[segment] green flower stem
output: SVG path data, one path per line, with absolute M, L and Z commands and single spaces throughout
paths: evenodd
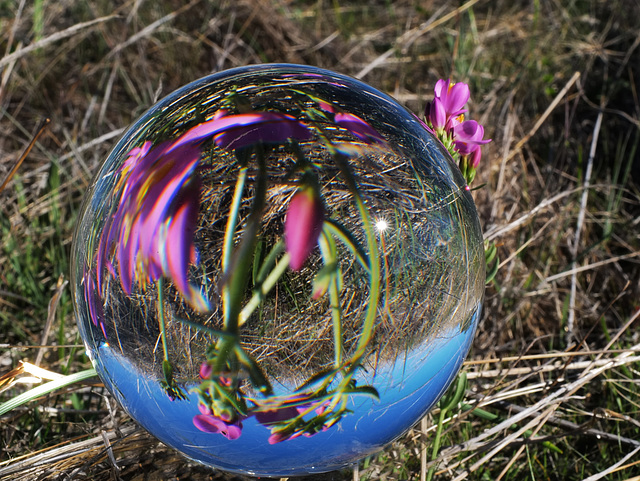
M 237 412 L 242 415 L 246 415 L 246 407 L 241 405 L 235 397 L 231 395 L 225 388 L 216 382 L 212 382 L 212 386 L 217 394 L 219 399 L 223 399 L 229 403 Z
M 214 373 L 221 373 L 227 371 L 226 367 L 230 353 L 234 351 L 234 347 L 238 344 L 237 336 L 231 336 L 229 337 L 225 337 L 220 339 L 217 345 L 217 350 L 214 364 L 212 367 Z
M 224 272 L 223 297 L 224 301 L 224 320 L 225 330 L 233 334 L 237 334 L 239 326 L 239 315 L 241 311 L 241 302 L 248 281 L 250 268 L 261 222 L 267 189 L 267 180 L 266 161 L 262 145 L 256 145 L 256 155 L 258 163 L 258 172 L 256 179 L 254 199 L 243 236 L 237 249 Z
M 271 290 L 287 269 L 290 259 L 290 255 L 287 253 L 282 256 L 279 262 L 277 262 L 273 269 L 267 276 L 258 289 L 254 293 L 252 297 L 247 304 L 243 307 L 238 316 L 238 327 L 242 326 L 260 304 L 264 298 Z
M 342 362 L 342 352 L 343 348 L 342 337 L 342 320 L 338 287 L 338 282 L 337 275 L 333 275 L 329 285 L 329 292 L 333 324 L 334 346 L 334 355 L 335 359 L 334 364 L 337 367 L 341 366 Z
M 230 263 L 233 246 L 233 241 L 238 219 L 239 210 L 246 181 L 248 168 L 244 167 L 240 169 L 237 178 L 225 232 L 222 256 L 222 272 L 226 275 Z M 230 300 L 228 290 L 223 289 L 224 294 L 223 296 L 225 319 L 227 318 Z
M 365 354 L 368 346 L 373 336 L 378 304 L 380 295 L 380 267 L 378 246 L 376 238 L 369 213 L 358 190 L 356 182 L 343 155 L 336 153 L 334 157 L 339 168 L 344 177 L 346 183 L 353 196 L 362 220 L 369 252 L 370 280 L 370 294 L 361 335 L 358 341 L 357 347 L 351 359 L 351 370 L 358 367 L 362 358 Z
M 263 395 L 271 395 L 273 391 L 271 386 L 267 378 L 256 361 L 248 355 L 238 343 L 235 352 L 240 362 L 249 370 L 249 375 L 252 383 Z
M 342 314 L 340 305 L 339 286 L 337 258 L 337 251 L 334 239 L 324 228 L 319 239 L 320 248 L 325 266 L 334 264 L 336 267 L 330 277 L 328 288 L 333 324 L 334 346 L 334 366 L 338 369 L 342 364 L 342 352 L 343 348 L 342 329 Z
M 270 270 L 272 270 L 276 262 L 278 256 L 284 251 L 285 247 L 284 241 L 282 239 L 278 240 L 264 260 L 262 265 L 258 271 L 255 280 L 255 284 L 258 285 L 263 284 Z
M 161 278 L 157 280 L 158 298 L 158 319 L 163 349 L 164 359 L 162 363 L 162 369 L 164 377 L 164 382 L 162 382 L 167 393 L 172 399 L 176 398 L 181 399 L 185 398 L 184 393 L 174 380 L 173 373 L 173 368 L 169 359 L 164 311 L 163 292 L 163 279 Z
M 359 362 L 364 355 L 373 335 L 375 321 L 377 316 L 377 310 L 380 294 L 380 268 L 379 255 L 376 237 L 373 231 L 371 220 L 367 209 L 362 199 L 357 191 L 353 193 L 356 199 L 356 203 L 362 219 L 367 241 L 367 246 L 369 250 L 370 266 L 370 295 L 365 318 L 361 335 L 358 342 L 357 348 L 353 356 L 354 362 Z
M 237 340 L 237 335 L 228 333 L 220 330 L 214 329 L 208 326 L 191 321 L 185 318 L 177 318 L 178 321 L 189 326 L 196 330 L 206 332 L 216 337 L 222 338 L 226 338 L 234 340 Z
M 222 268 L 223 272 L 226 270 L 229 264 L 231 254 L 233 246 L 233 241 L 235 230 L 237 225 L 239 208 L 242 200 L 242 196 L 247 175 L 248 167 L 244 167 L 240 169 L 237 178 L 226 228 L 222 256 Z
M 370 273 L 370 268 L 368 263 L 369 259 L 364 251 L 352 234 L 342 225 L 333 219 L 325 219 L 323 228 L 336 237 L 349 249 L 368 274 Z
M 164 356 L 164 360 L 168 363 L 169 362 L 167 342 L 165 321 L 164 317 L 163 296 L 163 279 L 161 278 L 157 280 L 158 300 L 158 319 L 162 342 Z
M 390 310 L 389 303 L 390 297 L 390 276 L 388 258 L 386 251 L 386 247 L 385 243 L 384 232 L 380 232 L 380 240 L 383 259 L 384 272 L 385 276 L 385 292 L 384 309 L 385 315 L 389 317 L 392 321 L 392 316 Z
M 239 342 L 239 318 L 242 300 L 250 274 L 250 269 L 257 240 L 267 191 L 267 180 L 266 161 L 263 146 L 257 144 L 255 151 L 258 165 L 253 204 L 241 239 L 232 256 L 234 235 L 237 226 L 241 201 L 248 169 L 244 167 L 239 172 L 225 233 L 223 249 L 223 275 L 222 290 L 224 325 L 223 331 L 228 335 L 220 337 L 216 346 L 217 351 L 212 368 L 215 373 L 229 372 L 235 375 L 243 364 L 247 366 L 252 380 L 258 383 L 258 387 L 264 391 L 271 391 L 270 386 L 255 363 L 250 357 L 248 361 L 241 356 L 245 354 Z

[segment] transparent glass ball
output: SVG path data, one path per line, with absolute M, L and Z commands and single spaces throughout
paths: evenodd
M 122 136 L 91 182 L 82 207 L 73 244 L 73 288 L 78 323 L 88 354 L 104 383 L 130 416 L 158 439 L 196 461 L 228 471 L 259 476 L 286 476 L 340 469 L 378 451 L 407 431 L 438 401 L 457 374 L 471 344 L 481 308 L 485 279 L 483 240 L 471 193 L 449 155 L 419 119 L 390 97 L 354 79 L 321 69 L 291 65 L 258 65 L 221 72 L 193 82 L 159 101 Z

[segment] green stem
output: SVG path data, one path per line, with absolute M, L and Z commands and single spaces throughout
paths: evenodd
M 359 339 L 356 351 L 353 356 L 354 360 L 358 362 L 364 355 L 373 335 L 375 322 L 377 315 L 377 310 L 380 294 L 380 266 L 377 242 L 368 211 L 359 193 L 355 192 L 357 206 L 363 221 L 363 226 L 366 233 L 367 245 L 369 251 L 370 265 L 370 294 L 365 320 L 363 326 L 362 334 Z
M 343 348 L 342 335 L 342 320 L 340 304 L 338 271 L 339 269 L 337 262 L 337 251 L 335 242 L 332 237 L 328 232 L 328 229 L 323 229 L 319 241 L 319 245 L 325 266 L 335 265 L 335 268 L 330 277 L 328 288 L 330 301 L 333 325 L 334 347 L 334 358 L 335 356 L 334 367 L 339 368 L 342 364 L 342 352 Z
M 361 218 L 369 252 L 370 280 L 370 294 L 361 335 L 358 341 L 357 347 L 352 357 L 351 362 L 354 368 L 358 366 L 362 357 L 365 355 L 367 348 L 373 336 L 378 304 L 380 295 L 380 269 L 379 254 L 376 236 L 372 227 L 372 223 L 367 209 L 358 190 L 356 182 L 343 155 L 336 152 L 334 157 L 339 168 L 344 177 L 345 182 L 353 196 Z
M 263 284 L 270 270 L 272 270 L 276 262 L 278 256 L 284 251 L 285 247 L 284 241 L 280 238 L 272 248 L 269 253 L 266 257 L 256 276 L 255 284 L 258 285 Z
M 386 317 L 387 315 L 392 322 L 392 316 L 390 310 L 389 304 L 390 300 L 390 277 L 389 266 L 384 237 L 384 232 L 380 232 L 380 240 L 382 253 L 383 257 L 383 261 L 385 280 L 385 291 L 384 310 Z
M 235 187 L 228 219 L 225 231 L 225 235 L 222 256 L 222 271 L 225 272 L 228 266 L 233 246 L 233 241 L 235 230 L 237 225 L 239 208 L 242 200 L 242 195 L 248 171 L 247 167 L 242 167 L 239 172 Z
M 213 372 L 217 374 L 225 371 L 225 369 L 229 355 L 233 350 L 235 345 L 238 344 L 237 338 L 233 335 L 227 337 L 221 338 L 217 345 L 217 349 L 214 366 L 212 366 Z
M 242 167 L 239 172 L 233 196 L 226 227 L 222 255 L 222 271 L 225 278 L 228 276 L 228 269 L 230 262 L 234 236 L 238 220 L 238 215 L 248 171 L 247 167 Z M 227 318 L 228 314 L 230 300 L 228 289 L 223 289 L 223 307 L 225 319 Z
M 164 355 L 164 360 L 169 362 L 167 343 L 165 322 L 164 318 L 163 297 L 163 281 L 161 277 L 157 282 L 158 296 L 158 318 L 161 335 L 163 349 Z
M 368 264 L 368 259 L 365 252 L 350 232 L 342 225 L 333 219 L 325 219 L 323 228 L 340 240 L 352 253 L 363 268 L 369 275 L 370 268 Z
M 262 145 L 256 145 L 256 155 L 258 163 L 258 171 L 252 208 L 248 218 L 243 236 L 235 253 L 231 258 L 224 274 L 225 280 L 223 290 L 223 297 L 226 298 L 224 313 L 224 320 L 225 330 L 232 334 L 237 334 L 239 326 L 239 315 L 241 311 L 241 304 L 249 277 L 249 272 L 261 222 L 267 189 L 267 182 L 266 161 Z
M 237 340 L 237 335 L 228 333 L 224 331 L 218 330 L 202 324 L 191 321 L 185 318 L 176 318 L 176 320 L 180 322 L 189 326 L 198 331 L 202 331 L 217 337 L 230 339 Z
M 240 312 L 238 316 L 238 327 L 242 326 L 259 305 L 264 298 L 270 291 L 285 272 L 290 262 L 290 256 L 287 252 L 276 265 L 259 287 L 254 293 L 252 297 Z
M 241 345 L 237 343 L 235 350 L 236 355 L 239 360 L 249 371 L 249 375 L 254 388 L 258 389 L 263 395 L 271 395 L 273 392 L 272 388 L 266 376 L 256 361 L 251 358 L 243 349 Z
M 340 367 L 342 363 L 342 323 L 340 303 L 338 288 L 338 282 L 337 275 L 333 275 L 329 285 L 329 291 L 333 324 L 334 346 L 334 355 L 335 359 L 334 364 L 336 368 Z

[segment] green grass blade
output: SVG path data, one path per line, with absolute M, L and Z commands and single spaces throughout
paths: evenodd
M 7 402 L 0 404 L 0 416 L 1 416 L 22 405 L 30 402 L 40 397 L 72 384 L 86 380 L 97 375 L 96 370 L 92 368 L 81 372 L 66 376 L 64 378 L 52 381 L 32 389 L 15 397 Z

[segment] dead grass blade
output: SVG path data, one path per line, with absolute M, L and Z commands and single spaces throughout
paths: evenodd
M 198 3 L 200 3 L 200 0 L 192 0 L 192 1 L 178 9 L 166 15 L 154 22 L 148 25 L 140 31 L 130 37 L 125 41 L 115 46 L 105 58 L 109 58 L 120 53 L 124 49 L 144 38 L 149 36 L 161 26 L 170 21 L 182 13 L 188 10 Z
M 617 462 L 605 470 L 597 474 L 588 477 L 582 481 L 596 481 L 601 479 L 617 470 L 617 468 L 621 467 L 626 461 L 633 458 L 636 454 L 640 452 L 640 445 Z
M 20 361 L 17 367 L 6 373 L 0 376 L 0 393 L 4 392 L 19 383 L 32 383 L 39 382 L 44 379 L 49 380 L 55 380 L 64 378 L 64 376 L 60 374 L 41 368 L 31 363 Z
M 610 360 L 603 366 L 583 372 L 577 380 L 564 385 L 551 394 L 545 397 L 529 407 L 503 421 L 479 435 L 457 446 L 443 450 L 441 457 L 448 458 L 459 452 L 476 452 L 487 446 L 488 439 L 512 427 L 530 416 L 536 416 L 523 427 L 516 431 L 517 435 L 512 434 L 502 439 L 494 449 L 462 474 L 455 478 L 455 481 L 460 481 L 483 465 L 508 444 L 507 440 L 512 441 L 526 431 L 537 425 L 564 402 L 568 400 L 579 389 L 608 370 L 640 361 L 640 356 L 633 356 L 629 353 L 624 353 L 619 356 Z M 640 349 L 640 343 L 631 347 L 634 352 Z
M 593 164 L 603 117 L 603 110 L 606 104 L 606 96 L 602 95 L 601 100 L 601 104 L 595 124 L 585 173 L 583 183 L 583 189 L 581 197 L 580 206 L 573 243 L 571 247 L 572 262 L 571 265 L 573 269 L 576 265 L 584 221 L 586 214 L 589 189 L 593 168 Z M 567 323 L 566 342 L 568 346 L 575 337 L 574 327 L 576 311 L 577 279 L 577 272 L 573 271 L 571 278 L 571 285 Z
M 62 293 L 68 282 L 68 281 L 64 279 L 64 274 L 61 274 L 58 279 L 57 283 L 56 290 L 49 303 L 47 319 L 42 334 L 41 341 L 41 345 L 47 345 L 49 334 L 54 321 L 57 309 Z M 38 366 L 41 362 L 46 349 L 42 348 L 38 351 L 34 364 Z
M 361 79 L 378 66 L 383 65 L 386 59 L 396 52 L 408 48 L 418 38 L 430 31 L 447 22 L 461 13 L 469 9 L 481 0 L 471 0 L 440 18 L 436 20 L 437 16 L 445 9 L 447 5 L 442 6 L 431 18 L 419 26 L 406 32 L 396 41 L 396 45 L 389 49 L 369 63 L 353 77 Z
M 35 134 L 30 142 L 27 147 L 19 158 L 14 166 L 7 175 L 7 176 L 3 182 L 0 186 L 0 194 L 16 173 L 21 165 L 27 157 L 36 143 L 38 139 L 44 132 L 46 128 L 50 122 L 50 119 L 46 118 L 41 121 L 41 122 Z
M 531 138 L 545 122 L 551 113 L 565 96 L 570 89 L 580 77 L 580 72 L 575 72 L 563 88 L 556 96 L 552 102 L 538 119 L 534 125 L 530 130 L 516 145 L 511 151 L 505 160 L 506 163 L 513 158 Z
M 57 32 L 34 43 L 18 50 L 0 59 L 0 68 L 11 63 L 15 60 L 24 56 L 35 50 L 46 47 L 47 45 L 72 36 L 85 29 L 94 25 L 108 21 L 118 17 L 117 15 L 110 15 L 77 24 L 62 31 Z

